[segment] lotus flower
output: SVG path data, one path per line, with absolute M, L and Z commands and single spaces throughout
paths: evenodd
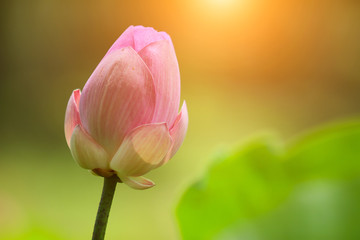
M 130 26 L 116 41 L 109 50 L 91 75 L 84 87 L 82 92 L 78 89 L 73 91 L 67 106 L 65 118 L 65 137 L 74 159 L 82 167 L 90 170 L 97 175 L 108 177 L 116 174 L 122 182 L 136 189 L 145 189 L 155 185 L 152 181 L 141 176 L 169 161 L 177 151 L 183 142 L 188 127 L 188 114 L 185 100 L 182 106 L 180 113 L 178 113 L 180 101 L 180 77 L 178 64 L 173 45 L 169 35 L 164 32 L 158 32 L 152 28 L 148 28 L 140 26 Z

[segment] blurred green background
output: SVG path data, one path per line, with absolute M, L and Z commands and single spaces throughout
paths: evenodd
M 83 86 L 98 63 L 116 38 L 130 25 L 142 25 L 168 32 L 173 40 L 179 62 L 182 80 L 182 98 L 186 99 L 189 111 L 189 130 L 182 148 L 168 164 L 150 173 L 148 177 L 156 182 L 158 186 L 145 191 L 136 191 L 122 185 L 118 186 L 107 231 L 107 239 L 180 239 L 179 231 L 175 216 L 175 208 L 185 188 L 196 179 L 201 178 L 215 155 L 256 133 L 269 130 L 276 132 L 281 139 L 288 140 L 307 129 L 326 123 L 360 116 L 360 2 L 352 0 L 332 0 L 326 1 L 244 0 L 122 1 L 2 0 L 0 10 L 0 73 L 0 239 L 90 239 L 103 179 L 95 177 L 75 164 L 65 142 L 63 127 L 65 108 L 72 90 Z M 327 185 L 316 184 L 314 188 L 327 189 Z

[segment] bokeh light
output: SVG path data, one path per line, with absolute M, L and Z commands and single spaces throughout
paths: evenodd
M 63 124 L 66 104 L 73 89 L 82 88 L 96 66 L 111 45 L 129 25 L 142 25 L 168 32 L 173 40 L 180 67 L 182 83 L 182 99 L 186 99 L 190 118 L 189 131 L 183 146 L 174 158 L 165 166 L 148 174 L 158 185 L 153 189 L 139 192 L 120 185 L 116 194 L 107 233 L 109 239 L 178 239 L 178 231 L 174 214 L 175 205 L 182 192 L 193 180 L 202 175 L 216 153 L 256 133 L 269 130 L 276 132 L 286 140 L 308 129 L 325 123 L 360 116 L 360 2 L 351 0 L 311 1 L 277 0 L 264 1 L 256 0 L 203 0 L 183 1 L 179 0 L 121 1 L 112 0 L 96 1 L 76 0 L 70 1 L 50 0 L 9 0 L 1 2 L 0 15 L 0 70 L 0 206 L 0 239 L 89 239 L 103 182 L 77 166 L 73 160 L 65 142 Z

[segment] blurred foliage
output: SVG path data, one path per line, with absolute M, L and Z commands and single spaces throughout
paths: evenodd
M 0 92 L 0 240 L 45 239 L 83 240 L 90 239 L 101 189 L 101 180 L 75 165 L 64 139 L 63 124 L 66 105 L 73 89 L 82 88 L 96 66 L 116 38 L 130 25 L 144 25 L 168 32 L 173 40 L 181 71 L 182 97 L 187 101 L 190 118 L 189 130 L 182 148 L 169 163 L 149 174 L 149 178 L 158 183 L 155 188 L 140 192 L 119 185 L 111 212 L 107 235 L 107 239 L 155 239 L 160 240 L 179 239 L 173 215 L 174 202 L 178 200 L 180 191 L 202 173 L 215 149 L 231 144 L 243 137 L 263 129 L 272 129 L 286 139 L 310 127 L 339 119 L 360 116 L 360 1 L 348 0 L 315 1 L 261 0 L 236 1 L 186 0 L 115 1 L 5 0 L 0 2 L 0 69 L 1 73 Z M 212 226 L 212 232 L 223 238 L 240 235 L 238 229 L 248 233 L 260 224 L 262 232 L 276 238 L 274 226 L 268 225 L 272 218 L 271 213 L 283 216 L 284 221 L 277 220 L 280 227 L 285 220 L 290 223 L 297 219 L 289 219 L 283 212 L 295 204 L 290 201 L 296 187 L 308 181 L 324 181 L 315 186 L 329 194 L 343 188 L 341 181 L 353 179 L 357 172 L 356 161 L 335 158 L 338 147 L 354 150 L 357 141 L 333 144 L 325 153 L 306 150 L 315 135 L 307 135 L 311 138 L 290 145 L 287 152 L 281 145 L 281 141 L 268 137 L 243 146 L 239 158 L 247 158 L 240 166 L 223 173 L 224 181 L 232 178 L 232 186 L 221 191 L 227 197 L 239 182 L 240 193 L 245 195 L 229 201 L 242 203 L 234 210 L 244 212 L 244 225 L 231 206 L 227 206 L 227 216 L 220 221 L 209 214 L 224 209 L 223 203 L 218 210 L 206 211 L 211 205 L 200 205 L 203 195 L 199 195 L 197 211 L 202 211 L 207 219 L 221 223 L 219 227 L 209 224 L 202 229 L 198 221 L 188 220 L 199 228 L 194 231 L 203 232 Z M 224 186 L 213 177 L 208 177 L 209 183 Z M 249 224 L 266 215 L 270 220 Z M 285 159 L 293 159 L 291 166 L 280 162 Z M 237 226 L 249 226 L 246 232 Z M 314 221 L 320 222 L 314 210 Z M 283 211 L 275 212 L 279 206 L 283 206 Z M 236 165 L 236 156 L 229 166 Z M 215 186 L 212 195 L 219 193 Z
M 326 127 L 306 134 L 293 141 L 286 146 L 277 138 L 271 135 L 257 137 L 242 145 L 234 152 L 220 156 L 203 178 L 189 187 L 183 196 L 177 208 L 177 215 L 183 238 L 188 239 L 240 239 L 253 240 L 284 239 L 288 240 L 295 239 L 360 239 L 360 204 L 360 121 L 355 121 Z
M 2 235 L 2 239 L 11 240 L 25 240 L 23 239 L 30 240 L 62 240 L 66 238 L 64 238 L 59 236 L 59 235 L 52 232 L 47 229 L 45 229 L 42 227 L 37 226 L 33 226 L 26 231 L 27 232 L 22 233 L 18 233 L 14 235 L 15 234 L 10 234 L 3 236 Z

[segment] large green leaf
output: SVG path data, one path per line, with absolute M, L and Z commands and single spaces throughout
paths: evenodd
M 354 121 L 327 127 L 307 134 L 290 144 L 285 157 L 288 170 L 295 179 L 304 180 L 312 178 L 319 178 L 323 177 L 330 178 L 350 178 L 360 176 L 360 122 Z
M 272 211 L 260 217 L 248 220 L 247 222 L 239 221 L 226 228 L 212 239 L 227 239 L 266 240 L 270 239 L 283 240 L 350 240 L 355 240 L 360 239 L 360 232 L 359 228 L 360 218 L 360 179 L 342 181 L 333 181 L 325 180 L 311 181 L 295 186 L 292 192 L 287 200 Z
M 360 225 L 360 215 L 348 214 L 350 209 L 360 212 L 360 189 L 355 187 L 359 183 L 360 169 L 360 122 L 351 122 L 321 129 L 303 136 L 283 147 L 280 141 L 274 137 L 266 136 L 256 138 L 243 145 L 227 156 L 220 157 L 208 171 L 204 177 L 189 187 L 184 194 L 177 208 L 177 215 L 183 239 L 315 239 L 359 239 L 350 236 L 359 236 L 360 228 L 351 227 L 356 220 Z

